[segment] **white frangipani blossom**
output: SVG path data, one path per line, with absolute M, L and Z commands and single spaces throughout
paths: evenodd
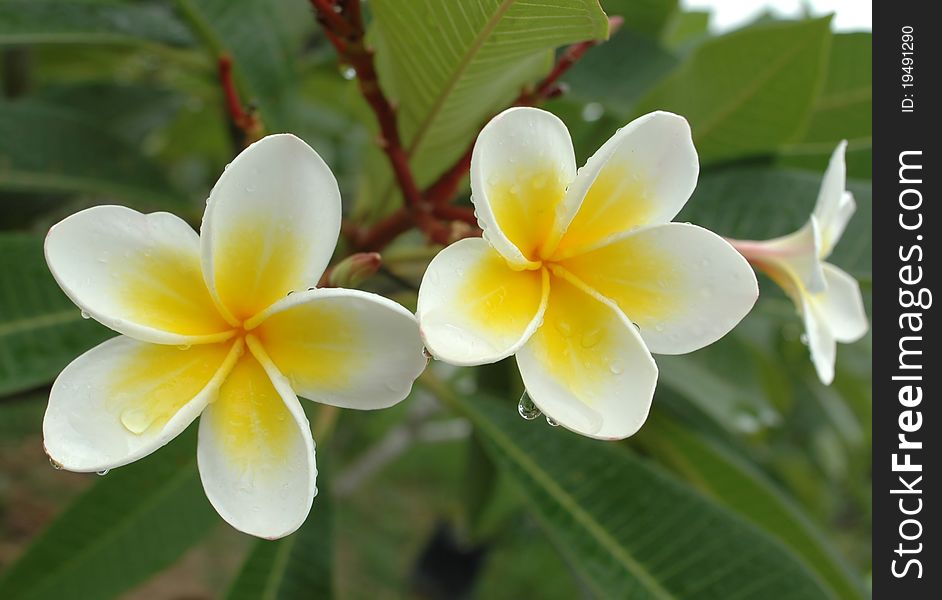
M 792 299 L 804 322 L 809 350 L 818 376 L 824 384 L 830 384 L 834 377 L 837 342 L 848 343 L 856 341 L 865 335 L 869 326 L 858 282 L 851 275 L 826 261 L 841 237 L 857 206 L 853 196 L 846 188 L 846 174 L 845 159 L 846 141 L 842 141 L 833 152 L 820 189 L 814 210 L 806 225 L 794 233 L 768 241 L 733 241 L 734 245 L 756 266 L 766 272 Z
M 304 522 L 317 491 L 314 441 L 297 395 L 342 408 L 381 409 L 403 400 L 426 363 L 414 315 L 392 301 L 356 290 L 313 288 L 330 260 L 340 229 L 340 193 L 333 174 L 318 154 L 298 138 L 285 134 L 266 137 L 243 151 L 220 177 L 208 200 L 200 234 L 176 216 L 166 213 L 143 214 L 120 206 L 97 206 L 70 216 L 50 229 L 45 245 L 46 260 L 61 289 L 88 315 L 121 334 L 88 351 L 65 368 L 53 385 L 43 425 L 45 450 L 57 466 L 79 472 L 103 471 L 132 462 L 162 447 L 199 417 L 198 466 L 206 495 L 221 516 L 236 528 L 256 536 L 275 538 L 289 534 Z
M 480 133 L 472 155 L 471 180 L 473 199 L 485 239 L 464 239 L 444 249 L 430 264 L 419 290 L 418 315 L 423 339 L 433 357 L 458 365 L 489 364 L 514 354 L 530 398 L 550 419 L 576 432 L 601 439 L 620 439 L 634 434 L 647 418 L 659 371 L 650 353 L 677 354 L 689 352 L 714 342 L 733 328 L 752 307 L 758 295 L 756 278 L 747 261 L 722 238 L 705 229 L 685 223 L 670 223 L 695 189 L 700 167 L 688 124 L 681 116 L 662 112 L 648 114 L 619 129 L 577 173 L 571 137 L 563 122 L 550 113 L 532 108 L 512 108 L 495 117 Z

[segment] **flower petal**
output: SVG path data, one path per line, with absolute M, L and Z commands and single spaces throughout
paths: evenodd
M 185 429 L 213 398 L 235 358 L 241 342 L 198 345 L 186 350 L 171 346 L 143 343 L 124 336 L 118 336 L 99 345 L 77 358 L 63 370 L 53 385 L 43 424 L 44 443 L 47 453 L 54 462 L 71 471 L 88 472 L 105 470 L 127 464 L 147 455 L 164 445 Z
M 314 448 L 308 421 L 286 378 L 277 371 L 253 337 L 248 335 L 245 340 L 251 351 L 243 354 L 220 389 L 218 399 L 205 410 L 199 423 L 198 464 L 204 489 L 211 503 L 222 517 L 235 528 L 252 535 L 272 539 L 283 537 L 295 531 L 306 519 L 316 493 L 316 471 Z
M 687 121 L 678 115 L 658 111 L 640 117 L 619 130 L 589 159 L 567 191 L 563 210 L 571 220 L 556 251 L 559 256 L 571 256 L 584 247 L 597 244 L 606 237 L 628 231 L 640 226 L 669 222 L 682 208 L 695 188 L 699 172 L 698 158 Z
M 522 378 L 532 400 L 546 415 L 567 428 L 586 436 L 602 439 L 621 439 L 634 434 L 646 420 L 657 381 L 657 367 L 634 326 L 615 305 L 555 275 L 550 280 L 549 302 L 543 324 L 516 355 Z
M 558 208 L 576 171 L 573 147 L 569 132 L 561 120 L 549 112 L 529 107 L 518 107 L 506 110 L 492 119 L 479 134 L 473 150 L 471 165 L 472 197 L 485 237 L 504 258 L 517 267 L 534 267 L 547 243 L 555 244 L 554 238 L 558 238 Z
M 548 292 L 548 274 L 543 270 L 514 271 L 501 256 L 482 239 L 468 238 L 457 242 L 441 251 L 430 263 L 419 290 L 417 313 L 424 341 L 431 354 L 437 358 L 456 365 L 474 365 L 492 363 L 511 355 L 533 334 L 542 319 Z
M 846 178 L 845 155 L 847 141 L 842 141 L 837 147 L 830 158 L 829 165 L 825 173 L 813 213 L 821 230 L 821 242 L 820 255 L 822 259 L 827 258 L 841 237 L 849 220 L 857 208 L 852 194 L 846 190 Z
M 805 325 L 805 337 L 810 352 L 811 358 L 819 378 L 825 385 L 829 385 L 833 382 L 836 357 L 836 341 L 821 313 L 812 305 L 810 295 L 805 294 L 799 300 L 800 311 Z
M 392 406 L 408 396 L 413 382 L 424 369 L 427 362 L 414 315 L 398 304 L 381 296 L 361 291 L 333 288 L 318 289 L 292 294 L 278 302 L 248 323 L 279 371 L 285 375 L 298 395 L 316 401 L 345 408 L 376 409 Z
M 562 266 L 591 288 L 612 301 L 640 328 L 641 336 L 652 353 L 683 354 L 711 344 L 729 332 L 750 311 L 758 296 L 757 280 L 747 261 L 721 237 L 701 227 L 678 223 L 669 223 L 630 232 L 600 247 L 561 262 Z
M 180 345 L 220 341 L 231 336 L 231 328 L 220 315 L 203 281 L 199 256 L 199 238 L 196 232 L 182 220 L 168 213 L 143 214 L 121 206 L 98 206 L 73 214 L 51 228 L 45 240 L 46 261 L 54 277 L 66 294 L 88 315 L 114 330 L 145 342 Z
M 856 279 L 836 266 L 825 263 L 823 267 L 828 291 L 811 296 L 812 308 L 827 325 L 829 330 L 837 341 L 847 343 L 856 341 L 865 335 L 869 327 L 868 321 L 859 285 Z
M 289 134 L 267 136 L 247 148 L 229 165 L 211 192 L 201 230 L 203 271 L 210 289 L 237 322 L 248 319 L 290 292 L 316 285 L 334 250 L 339 233 L 341 202 L 337 183 L 329 168 L 317 153 L 301 140 Z
M 753 253 L 753 260 L 763 263 L 767 266 L 766 272 L 792 297 L 807 293 L 817 293 L 824 290 L 826 286 L 820 255 L 821 240 L 819 227 L 816 217 L 812 216 L 806 225 L 793 233 L 767 241 L 753 243 L 753 247 L 759 249 Z

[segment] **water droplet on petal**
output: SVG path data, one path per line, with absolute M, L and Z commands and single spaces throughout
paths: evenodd
M 82 312 L 81 310 L 81 318 L 85 319 L 89 319 L 91 318 L 89 314 L 83 310 Z
M 50 466 L 56 470 L 62 470 L 63 466 L 52 458 L 50 456 L 49 461 Z
M 572 334 L 572 327 L 567 321 L 561 320 L 556 323 L 556 329 L 565 337 L 570 337 Z
M 553 427 L 558 427 L 559 423 L 550 417 L 546 415 L 546 420 L 547 424 Z
M 190 344 L 182 344 L 177 346 L 178 349 L 184 351 L 188 350 L 192 347 L 191 346 Z
M 624 372 L 624 367 L 622 363 L 618 360 L 614 360 L 609 364 L 609 368 L 612 373 L 617 375 Z
M 131 408 L 123 411 L 120 417 L 123 426 L 131 432 L 135 434 L 140 434 L 144 432 L 149 428 L 153 421 L 153 417 L 146 411 L 139 408 Z
M 110 471 L 110 469 L 105 469 L 100 471 L 99 472 L 98 470 L 96 474 L 100 476 L 104 476 L 108 474 Z
M 518 403 L 518 412 L 523 419 L 528 420 L 534 420 L 542 414 L 539 408 L 534 403 L 527 392 L 525 390 Z
M 602 335 L 600 329 L 594 329 L 587 332 L 583 335 L 581 340 L 581 344 L 583 348 L 591 348 L 597 345 L 601 339 Z

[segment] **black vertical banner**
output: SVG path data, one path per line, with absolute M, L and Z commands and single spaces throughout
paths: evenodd
M 938 253 L 942 225 L 938 208 L 940 172 L 940 112 L 939 74 L 942 63 L 942 34 L 932 13 L 937 13 L 938 3 L 911 0 L 874 3 L 873 40 L 873 199 L 873 347 L 873 589 L 875 598 L 937 599 L 942 589 L 942 565 L 938 561 L 942 537 L 935 529 L 937 511 L 930 488 L 939 488 L 941 412 L 933 407 L 939 395 L 942 366 L 937 359 L 940 330 L 934 317 L 934 296 L 942 269 Z

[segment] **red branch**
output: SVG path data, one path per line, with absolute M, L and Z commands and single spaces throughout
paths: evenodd
M 237 135 L 239 147 L 244 147 L 259 137 L 262 129 L 261 122 L 253 111 L 244 109 L 234 82 L 232 73 L 233 63 L 231 58 L 227 55 L 221 55 L 218 60 L 218 73 L 225 100 L 227 110 L 233 130 Z
M 385 153 L 405 199 L 406 205 L 363 231 L 351 226 L 346 229 L 355 248 L 362 251 L 378 251 L 415 224 L 432 243 L 447 244 L 461 237 L 479 234 L 473 212 L 470 208 L 448 206 L 449 201 L 454 197 L 460 183 L 469 170 L 473 145 L 423 193 L 417 185 L 399 134 L 396 111 L 381 89 L 375 67 L 373 50 L 366 45 L 360 0 L 309 0 L 315 11 L 328 39 L 337 51 L 341 61 L 354 69 L 361 93 L 375 114 L 380 130 L 379 144 Z M 559 79 L 584 53 L 599 42 L 589 41 L 570 46 L 560 57 L 552 71 L 532 89 L 523 91 L 513 104 L 520 106 L 532 106 L 563 92 Z M 610 32 L 614 32 L 622 23 L 621 17 L 611 17 Z M 450 221 L 452 226 L 445 225 L 442 220 Z

